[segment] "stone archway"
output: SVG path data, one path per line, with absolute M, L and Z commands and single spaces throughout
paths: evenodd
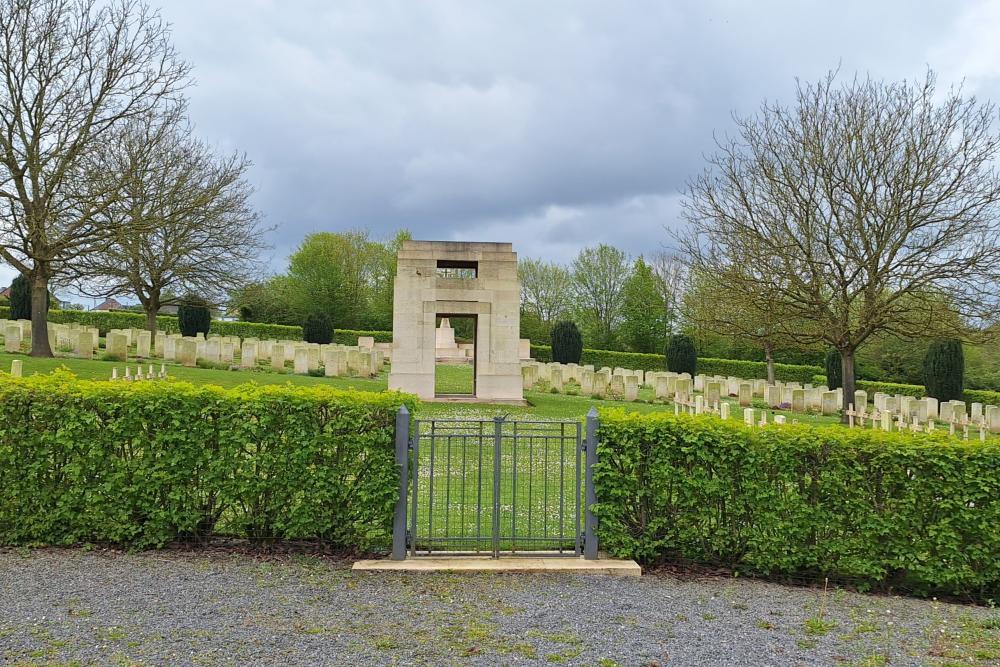
M 486 402 L 523 402 L 519 347 L 520 287 L 517 274 L 517 257 L 509 243 L 482 243 L 419 241 L 406 241 L 398 253 L 394 295 L 392 365 L 389 377 L 389 388 L 413 393 L 426 400 L 435 399 L 436 325 L 438 315 L 475 316 L 475 400 Z

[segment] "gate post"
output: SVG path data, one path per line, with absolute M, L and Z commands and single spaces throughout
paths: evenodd
M 409 411 L 403 404 L 396 413 L 395 430 L 395 460 L 399 473 L 399 492 L 394 513 L 391 560 L 404 560 L 406 555 L 406 525 L 409 449 L 409 426 L 410 418 Z
M 592 407 L 586 417 L 587 432 L 586 437 L 585 508 L 584 559 L 591 560 L 598 558 L 598 543 L 596 535 L 597 518 L 592 511 L 593 505 L 597 502 L 593 479 L 593 468 L 597 462 L 597 435 L 599 424 L 598 414 L 596 408 Z

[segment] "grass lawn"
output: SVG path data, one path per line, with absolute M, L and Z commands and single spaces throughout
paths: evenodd
M 435 393 L 440 394 L 474 394 L 474 379 L 473 366 L 469 364 L 437 364 L 435 375 Z

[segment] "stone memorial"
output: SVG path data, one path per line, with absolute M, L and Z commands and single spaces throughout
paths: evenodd
M 474 318 L 475 334 L 474 376 L 475 398 L 492 402 L 501 401 L 523 403 L 523 380 L 520 369 L 520 288 L 517 272 L 517 257 L 509 243 L 486 243 L 406 241 L 398 253 L 394 295 L 392 365 L 388 382 L 389 388 L 409 392 L 426 399 L 435 397 L 435 367 L 437 347 L 437 318 L 468 316 Z

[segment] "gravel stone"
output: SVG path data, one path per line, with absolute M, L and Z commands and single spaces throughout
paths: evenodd
M 883 665 L 923 665 L 934 659 L 941 642 L 965 623 L 1000 629 L 997 612 L 989 609 L 919 600 L 792 587 L 744 579 L 675 577 L 657 574 L 634 578 L 568 575 L 411 574 L 349 571 L 348 565 L 310 556 L 263 559 L 243 555 L 154 552 L 134 554 L 104 551 L 44 549 L 40 550 L 0 550 L 0 664 L 191 665 L 599 665 L 603 667 L 642 665 Z

